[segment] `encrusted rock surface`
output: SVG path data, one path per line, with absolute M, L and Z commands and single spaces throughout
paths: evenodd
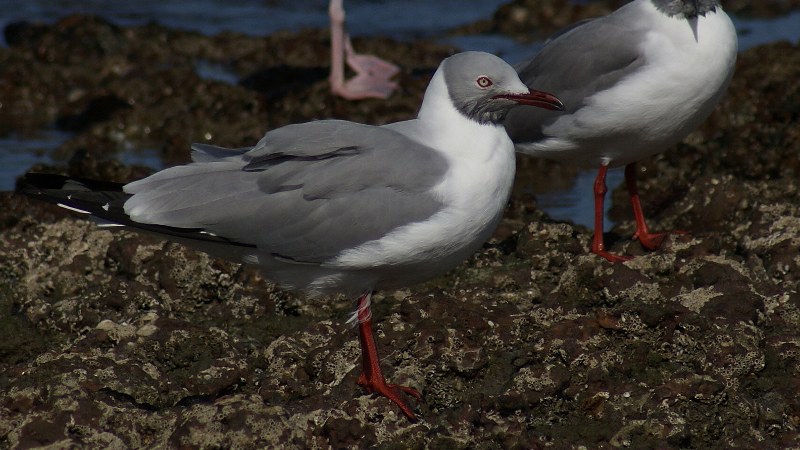
M 652 229 L 685 229 L 691 234 L 672 236 L 663 250 L 646 252 L 629 239 L 632 229 L 624 189 L 614 191 L 615 214 L 620 223 L 609 236 L 614 251 L 641 255 L 629 263 L 613 265 L 587 253 L 590 230 L 544 216 L 524 187 L 532 180 L 547 180 L 560 166 L 528 159 L 519 160 L 520 176 L 506 218 L 494 237 L 478 254 L 444 277 L 402 291 L 381 293 L 374 303 L 379 348 L 389 380 L 419 388 L 426 401 L 415 405 L 423 420 L 412 425 L 387 400 L 366 395 L 356 385 L 360 362 L 356 334 L 345 324 L 353 299 L 308 300 L 275 288 L 254 269 L 225 262 L 146 235 L 104 231 L 57 208 L 5 192 L 0 199 L 0 447 L 367 448 L 787 448 L 800 446 L 800 195 L 800 47 L 778 43 L 742 53 L 730 92 L 709 121 L 676 148 L 642 163 L 641 189 Z M 452 50 L 427 43 L 402 44 L 380 39 L 355 45 L 401 64 L 401 90 L 386 101 L 349 102 L 331 97 L 326 88 L 327 37 L 323 30 L 280 34 L 259 39 L 232 34 L 209 37 L 152 26 L 121 29 L 95 18 L 74 16 L 49 27 L 18 25 L 6 30 L 12 48 L 0 49 L 1 131 L 55 123 L 76 133 L 60 150 L 69 163 L 45 169 L 83 176 L 125 180 L 145 176 L 149 169 L 123 166 L 114 160 L 116 150 L 156 145 L 174 162 L 186 161 L 192 140 L 235 146 L 254 143 L 268 128 L 328 116 L 379 124 L 413 116 L 433 68 Z M 202 78 L 194 70 L 200 61 L 222 65 L 243 79 L 239 85 Z

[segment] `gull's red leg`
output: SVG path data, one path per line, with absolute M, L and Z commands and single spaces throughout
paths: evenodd
M 626 261 L 632 259 L 632 257 L 613 254 L 605 250 L 603 234 L 604 226 L 604 199 L 607 192 L 606 180 L 606 176 L 608 169 L 608 164 L 601 164 L 596 178 L 594 184 L 595 210 L 594 233 L 591 248 L 592 252 L 600 256 L 613 263 Z
M 629 193 L 636 224 L 636 230 L 632 239 L 638 239 L 644 248 L 650 250 L 656 250 L 663 242 L 668 233 L 650 233 L 647 226 L 642 209 L 638 192 L 637 184 L 636 163 L 631 163 L 625 166 L 625 175 L 626 185 Z M 685 231 L 677 230 L 673 233 L 685 234 Z
M 386 383 L 380 366 L 372 325 L 370 303 L 372 293 L 368 292 L 359 297 L 357 311 L 360 345 L 361 343 L 363 369 L 358 381 L 359 385 L 365 388 L 368 392 L 384 396 L 396 404 L 406 416 L 413 421 L 417 420 L 415 415 L 403 397 L 402 393 L 408 394 L 418 399 L 422 398 L 421 394 L 415 389 L 404 386 Z

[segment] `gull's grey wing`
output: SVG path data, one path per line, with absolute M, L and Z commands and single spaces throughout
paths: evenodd
M 367 135 L 380 135 L 381 129 L 373 126 L 338 120 L 322 120 L 312 122 L 288 125 L 268 132 L 248 153 L 248 157 L 256 164 L 289 155 L 299 157 L 312 157 L 321 156 L 352 145 L 353 138 L 356 134 Z
M 544 44 L 546 45 L 554 40 L 578 27 L 579 27 L 591 21 L 596 20 L 596 18 L 586 18 L 588 19 L 583 19 L 566 26 L 558 30 L 548 37 Z M 518 64 L 519 67 L 514 68 L 520 70 L 526 64 L 531 60 Z
M 199 143 L 195 143 L 191 145 L 192 150 L 191 157 L 192 161 L 197 163 L 202 162 L 211 162 L 229 158 L 236 158 L 249 151 L 254 147 L 230 148 L 221 147 L 213 145 Z
M 201 229 L 238 243 L 254 245 L 277 256 L 300 262 L 321 263 L 334 257 L 342 251 L 379 238 L 399 227 L 413 222 L 427 220 L 443 206 L 429 191 L 440 182 L 448 168 L 446 160 L 433 150 L 389 129 L 340 121 L 318 121 L 281 128 L 270 132 L 251 150 L 245 153 L 225 152 L 215 147 L 195 146 L 203 162 L 168 169 L 126 186 L 125 191 L 134 195 L 125 204 L 125 211 L 136 221 L 173 227 Z
M 553 122 L 561 115 L 574 113 L 584 105 L 587 98 L 614 85 L 646 63 L 640 52 L 638 35 L 641 29 L 633 9 L 623 7 L 610 15 L 571 26 L 569 30 L 558 32 L 533 59 L 514 66 L 522 80 L 529 87 L 554 93 L 565 104 L 565 112 L 549 111 L 532 107 L 517 107 L 510 111 L 504 124 L 513 142 L 534 142 L 543 138 L 542 127 Z

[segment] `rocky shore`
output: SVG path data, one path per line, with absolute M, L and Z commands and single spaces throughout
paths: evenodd
M 800 46 L 780 42 L 741 52 L 731 89 L 710 119 L 676 148 L 642 163 L 640 189 L 652 229 L 686 229 L 690 234 L 672 236 L 663 250 L 647 253 L 629 238 L 633 230 L 624 189 L 615 190 L 613 215 L 620 221 L 607 239 L 614 251 L 640 255 L 631 262 L 613 265 L 587 253 L 591 230 L 549 218 L 539 210 L 529 188 L 571 168 L 520 157 L 517 185 L 502 225 L 481 251 L 447 276 L 402 291 L 380 293 L 373 306 L 387 379 L 420 389 L 426 401 L 416 405 L 422 421 L 410 424 L 389 401 L 364 394 L 356 384 L 360 361 L 356 332 L 344 323 L 353 307 L 352 299 L 309 300 L 277 289 L 255 269 L 221 261 L 150 236 L 104 231 L 58 208 L 11 193 L 0 193 L 0 448 L 415 448 L 696 448 L 797 448 L 800 438 Z M 385 39 L 357 40 L 355 46 L 401 65 L 400 90 L 386 101 L 348 102 L 328 94 L 328 35 L 324 29 L 257 37 L 228 33 L 210 37 L 153 25 L 121 28 L 94 17 L 73 16 L 52 25 L 15 24 L 4 30 L 10 47 L 0 49 L 0 133 L 57 125 L 74 136 L 57 150 L 63 163 L 34 169 L 121 181 L 145 177 L 153 169 L 121 165 L 116 155 L 131 148 L 158 148 L 169 164 L 186 162 L 191 141 L 237 146 L 252 144 L 268 129 L 295 122 L 332 117 L 377 124 L 413 117 L 432 71 L 453 49 L 426 42 L 400 43 Z M 198 76 L 198 65 L 210 65 L 238 78 L 238 84 Z

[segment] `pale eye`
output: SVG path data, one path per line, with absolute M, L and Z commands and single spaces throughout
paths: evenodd
M 477 77 L 476 83 L 479 87 L 484 89 L 490 87 L 493 83 L 491 79 L 486 76 L 482 76 L 478 78 Z

